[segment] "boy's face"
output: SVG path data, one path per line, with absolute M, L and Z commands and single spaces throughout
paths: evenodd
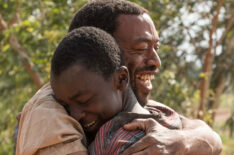
M 91 134 L 95 134 L 101 126 L 103 124 L 109 119 L 113 117 L 116 114 L 121 111 L 122 107 L 122 102 L 120 92 L 115 86 L 113 77 L 111 77 L 107 80 L 104 79 L 103 76 L 98 73 L 92 72 L 82 65 L 76 63 L 61 73 L 58 77 L 54 78 L 51 84 L 55 94 L 57 100 L 63 105 L 67 105 L 71 115 L 75 119 L 80 122 L 86 132 Z

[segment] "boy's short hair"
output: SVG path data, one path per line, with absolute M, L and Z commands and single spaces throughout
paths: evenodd
M 117 20 L 116 22 L 117 17 L 121 14 L 132 15 L 138 15 L 142 14 L 146 12 L 147 13 L 148 11 L 142 7 L 134 3 L 124 0 L 96 0 L 90 2 L 85 5 L 77 12 L 72 21 L 69 28 L 69 32 L 76 28 L 78 28 L 82 26 L 92 26 L 97 27 L 107 32 L 113 36 L 113 34 L 115 31 L 118 25 Z
M 104 31 L 100 29 L 93 27 L 82 27 L 72 31 L 65 36 L 56 49 L 52 59 L 51 66 L 51 74 L 56 77 L 57 77 L 65 70 L 76 63 L 79 63 L 91 70 L 100 73 L 107 80 L 115 70 L 119 68 L 121 64 L 120 53 L 121 53 L 119 48 L 113 37 Z

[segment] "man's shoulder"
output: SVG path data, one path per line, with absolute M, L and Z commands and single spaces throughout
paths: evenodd
M 76 122 L 74 119 L 70 117 L 64 107 L 55 100 L 53 96 L 53 91 L 52 91 L 50 83 L 47 83 L 35 93 L 35 94 L 24 106 L 22 112 L 21 117 L 28 117 L 37 116 L 39 117 L 35 119 L 39 120 L 43 120 L 47 122 L 53 122 L 56 120 L 60 120 L 59 122 L 63 122 L 61 121 L 62 119 L 64 123 L 65 120 L 70 120 L 68 121 L 69 123 L 72 119 L 72 122 Z M 42 115 L 41 117 L 38 116 Z
M 144 107 L 152 113 L 155 113 L 160 114 L 160 119 L 158 120 L 162 125 L 172 129 L 181 129 L 182 127 L 182 123 L 179 115 L 176 111 L 169 107 L 163 104 L 153 100 L 149 100 L 146 106 Z
M 53 94 L 54 94 L 52 89 L 50 83 L 48 83 L 46 84 L 38 90 L 30 100 L 25 104 L 24 109 L 33 109 L 43 107 L 41 108 L 45 108 L 49 109 L 47 108 L 55 109 L 59 108 L 59 109 L 63 108 L 62 109 L 64 108 L 54 99 Z
M 48 83 L 46 84 L 39 89 L 32 98 L 34 100 L 39 101 L 43 101 L 47 100 L 51 101 L 55 101 L 54 96 L 53 98 L 53 94 L 54 94 L 52 89 L 50 83 Z
M 26 151 L 31 152 L 44 148 L 51 146 L 56 146 L 61 143 L 63 145 L 58 147 L 65 148 L 64 142 L 69 143 L 76 140 L 76 143 L 81 143 L 81 141 L 84 137 L 84 132 L 80 124 L 76 120 L 69 116 L 63 106 L 56 102 L 52 95 L 53 92 L 51 88 L 50 83 L 46 83 L 42 88 L 40 88 L 37 92 L 26 104 L 23 109 L 20 120 L 19 125 L 19 131 L 17 143 L 17 148 L 22 148 Z M 33 143 L 35 147 L 32 147 L 31 143 Z M 38 139 L 35 142 L 35 136 Z M 76 151 L 80 149 L 74 150 Z
M 168 116 L 171 115 L 176 115 L 174 114 L 178 115 L 176 111 L 164 104 L 153 100 L 148 100 L 147 105 L 144 107 L 147 109 L 151 108 L 155 108 L 155 109 L 159 110 L 164 113 Z
M 39 124 L 51 124 L 60 125 L 66 127 L 75 126 L 79 126 L 76 128 L 81 128 L 80 124 L 71 117 L 68 114 L 64 107 L 57 102 L 53 97 L 53 92 L 51 88 L 50 83 L 46 83 L 43 87 L 39 89 L 36 93 L 24 106 L 21 114 L 20 123 L 25 123 L 29 125 L 36 124 L 35 122 L 39 122 Z
M 173 111 L 175 111 L 166 105 L 162 103 L 152 100 L 148 100 L 146 107 L 147 106 L 153 106 L 158 107 L 162 107 L 172 110 Z

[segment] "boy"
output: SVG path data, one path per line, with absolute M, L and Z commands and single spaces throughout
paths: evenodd
M 127 68 L 123 66 L 120 55 L 121 51 L 113 38 L 105 32 L 99 29 L 92 27 L 82 27 L 71 32 L 63 39 L 57 48 L 52 59 L 51 68 L 51 84 L 56 100 L 65 107 L 69 114 L 76 120 L 80 122 L 86 134 L 89 143 L 94 140 L 94 142 L 90 145 L 89 150 L 91 154 L 104 154 L 119 153 L 138 140 L 144 135 L 144 131 L 139 131 L 129 132 L 122 129 L 122 125 L 130 121 L 135 118 L 141 118 L 152 117 L 165 126 L 172 129 L 180 129 L 181 127 L 179 116 L 175 116 L 172 120 L 164 118 L 168 111 L 163 114 L 160 111 L 153 107 L 148 107 L 149 110 L 142 108 L 136 99 L 132 91 L 128 86 L 129 80 L 129 76 Z M 94 139 L 96 134 L 99 129 L 105 122 L 107 122 L 100 130 L 95 140 Z M 121 113 L 111 121 L 108 121 L 118 114 Z M 104 143 L 99 143 L 100 139 Z M 122 136 L 119 136 L 120 132 Z

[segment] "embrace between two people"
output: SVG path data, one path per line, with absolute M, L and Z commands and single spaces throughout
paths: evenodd
M 57 48 L 52 60 L 51 83 L 41 89 L 25 106 L 23 110 L 19 126 L 19 131 L 17 143 L 16 154 L 33 154 L 46 152 L 63 154 L 88 154 L 84 141 L 84 136 L 83 128 L 90 143 L 93 140 L 99 127 L 112 118 L 119 112 L 129 112 L 138 113 L 139 115 L 128 114 L 119 115 L 110 122 L 108 127 L 112 127 L 111 123 L 115 122 L 120 122 L 124 117 L 132 115 L 135 117 L 152 117 L 153 119 L 136 121 L 126 126 L 135 129 L 145 129 L 147 134 L 137 131 L 133 134 L 126 132 L 126 136 L 130 134 L 137 143 L 122 144 L 118 149 L 121 153 L 126 148 L 125 154 L 137 153 L 166 154 L 219 154 L 221 150 L 221 142 L 219 136 L 213 131 L 203 122 L 196 120 L 190 120 L 182 116 L 180 116 L 171 109 L 154 101 L 149 102 L 148 98 L 152 87 L 151 81 L 161 64 L 157 51 L 159 47 L 159 38 L 152 20 L 145 9 L 133 3 L 121 0 L 113 1 L 102 0 L 90 2 L 80 9 L 74 17 L 69 29 L 72 32 L 67 35 Z M 93 28 L 89 28 L 90 32 L 85 33 L 86 28 L 79 28 L 83 26 L 93 26 L 104 30 L 113 36 L 114 40 L 104 32 Z M 41 136 L 39 140 L 32 146 L 30 142 L 37 135 Z M 41 126 L 40 132 L 38 129 L 38 122 L 50 124 L 50 126 Z M 36 118 L 42 113 L 52 118 L 44 117 Z M 90 46 L 86 41 L 95 38 Z M 124 61 L 121 61 L 119 46 L 120 47 Z M 113 132 L 111 135 L 108 129 L 106 134 L 113 138 Z M 81 41 L 75 41 L 80 34 Z M 128 87 L 128 82 L 130 83 L 132 90 Z M 115 134 L 120 132 L 117 127 Z M 173 118 L 176 123 L 178 119 L 178 123 L 173 124 Z M 116 40 L 118 46 L 114 44 Z M 72 50 L 68 50 L 70 45 Z M 80 56 L 75 57 L 76 53 Z M 83 54 L 82 51 L 88 51 Z M 124 62 L 125 68 L 121 62 Z M 199 134 L 193 134 L 199 131 Z M 109 150 L 113 151 L 111 146 Z M 106 40 L 104 36 L 108 36 Z M 80 45 L 84 42 L 84 46 Z M 56 53 L 61 53 L 56 56 Z M 35 99 L 35 96 L 40 99 Z M 109 62 L 107 58 L 109 55 Z M 150 106 L 145 107 L 146 104 Z

